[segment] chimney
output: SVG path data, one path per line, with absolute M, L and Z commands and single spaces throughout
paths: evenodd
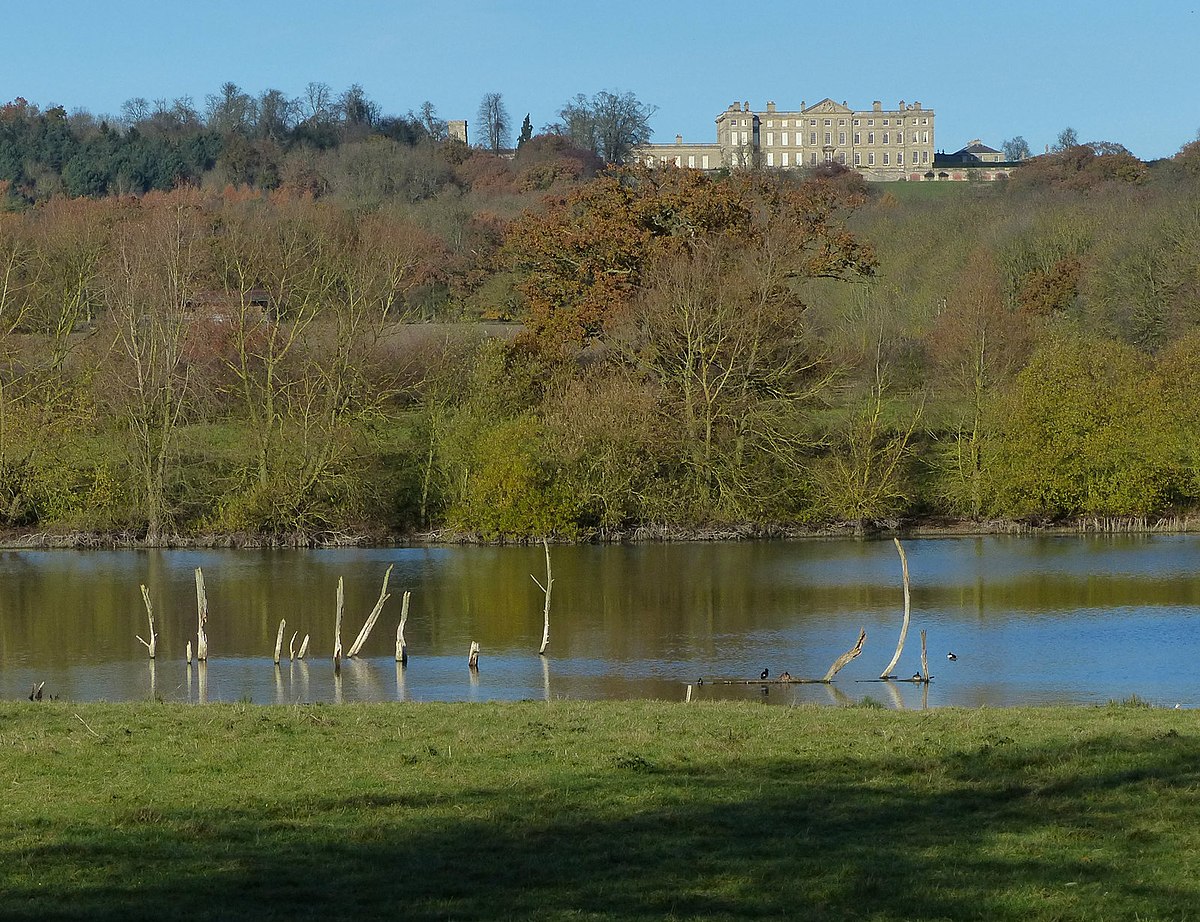
M 904 100 L 900 100 L 899 105 L 899 111 L 904 112 L 902 111 L 906 111 L 906 107 L 905 102 Z
M 915 110 L 920 111 L 922 107 L 920 102 L 914 102 L 913 107 Z
M 876 99 L 873 103 L 873 111 L 878 112 L 882 111 L 882 102 Z
M 772 101 L 767 102 L 767 113 L 775 113 L 776 109 L 776 104 Z
M 748 101 L 744 101 L 743 104 L 743 111 L 745 112 L 749 112 L 750 110 Z
M 683 139 L 681 134 L 677 134 L 675 138 L 675 143 L 678 145 L 682 145 Z

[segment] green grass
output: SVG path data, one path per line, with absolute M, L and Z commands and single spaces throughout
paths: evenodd
M 814 709 L 728 704 L 609 703 L 421 704 L 284 707 L 69 704 L 0 703 L 0 917 L 7 919 L 454 919 L 763 918 L 905 920 L 929 919 L 1194 919 L 1200 916 L 1200 721 L 1195 713 L 1134 707 L 894 712 L 874 708 Z

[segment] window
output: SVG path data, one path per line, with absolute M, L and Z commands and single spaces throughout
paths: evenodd
M 903 165 L 904 161 L 904 155 L 902 151 L 897 153 L 896 161 L 897 165 Z
M 854 164 L 856 167 L 861 165 L 861 154 L 857 152 L 854 155 Z
M 883 165 L 889 165 L 890 161 L 888 152 L 884 152 L 882 161 Z
M 824 157 L 826 163 L 831 163 L 833 160 L 833 151 L 826 151 Z
M 929 132 L 923 130 L 921 139 L 922 143 L 928 143 L 929 139 Z
M 694 155 L 688 155 L 688 167 L 694 169 L 696 165 L 695 160 L 696 159 Z
M 928 163 L 928 151 L 921 151 L 921 163 Z
M 838 124 L 840 128 L 846 126 L 846 119 L 843 118 L 838 120 Z
M 813 151 L 810 155 L 810 165 L 816 165 L 817 161 L 817 154 Z
M 889 119 L 884 119 L 883 118 L 882 123 L 885 127 L 889 125 Z
M 904 136 L 902 131 L 897 131 L 895 136 L 897 144 L 904 144 Z
M 832 132 L 826 131 L 824 134 L 824 145 L 832 145 Z
M 785 151 L 781 156 L 781 167 L 789 167 L 789 153 Z
M 868 132 L 868 144 L 875 144 L 875 132 Z
M 904 120 L 902 119 L 898 119 L 896 120 L 896 124 L 899 128 L 899 126 L 903 126 L 904 122 Z
M 817 143 L 817 132 L 813 131 L 810 134 L 810 138 L 809 143 L 815 146 Z
M 741 144 L 744 145 L 748 144 L 748 132 L 742 130 L 741 135 Z
M 928 123 L 928 118 L 922 118 L 921 123 L 923 125 L 927 125 Z
M 875 165 L 875 156 L 874 152 L 868 152 L 868 165 Z
M 774 138 L 773 133 L 768 132 L 766 136 L 766 146 L 773 146 Z
M 874 119 L 872 118 L 873 119 L 868 119 L 867 122 L 868 127 L 874 126 Z
M 837 158 L 839 163 L 846 165 L 846 156 L 845 152 L 839 152 Z
M 767 164 L 768 167 L 774 167 L 774 156 L 773 152 L 768 152 L 766 156 Z
M 781 135 L 781 143 L 783 146 L 787 146 L 789 142 L 788 141 L 788 132 L 784 131 Z
M 861 142 L 861 135 L 858 131 L 853 134 L 853 143 L 858 146 Z
M 730 123 L 732 127 L 738 127 L 738 120 L 736 119 L 732 119 Z
M 832 125 L 831 119 L 825 119 L 824 122 L 824 127 L 828 127 Z
M 882 132 L 882 143 L 886 145 L 889 143 L 889 132 Z
M 701 168 L 707 171 L 710 167 L 710 159 L 708 155 L 703 155 L 701 159 Z
M 810 127 L 812 126 L 816 126 L 817 124 L 817 120 L 815 119 L 810 119 L 809 122 Z
M 844 146 L 846 143 L 846 134 L 843 130 L 843 132 L 839 132 L 839 142 L 838 140 L 839 145 Z
M 856 118 L 853 120 L 853 124 L 856 128 L 860 126 L 860 119 Z

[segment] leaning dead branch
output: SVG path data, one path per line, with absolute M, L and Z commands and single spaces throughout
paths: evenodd
M 347 654 L 348 657 L 356 657 L 359 653 L 366 640 L 378 619 L 386 602 L 390 597 L 387 591 L 388 582 L 394 565 L 389 565 L 384 577 L 379 598 Z
M 544 656 L 549 642 L 551 593 L 553 582 L 550 553 L 547 539 L 543 539 L 546 559 L 546 581 L 544 585 L 531 573 L 531 577 L 544 593 L 544 630 L 539 654 Z
M 306 634 L 302 642 L 299 650 L 297 654 L 297 659 L 303 660 L 307 653 L 310 640 L 310 635 Z
M 880 679 L 887 680 L 891 675 L 901 656 L 910 622 L 910 585 L 909 572 L 906 554 L 899 540 L 894 538 L 894 542 L 900 557 L 902 568 L 904 607 L 904 612 L 902 626 L 896 650 L 891 660 L 880 675 Z
M 203 575 L 201 568 L 196 568 L 195 574 L 198 614 L 198 629 L 196 655 L 197 662 L 206 662 L 208 653 L 208 643 L 205 629 L 208 615 L 208 606 Z
M 149 658 L 153 660 L 156 654 L 156 647 L 157 635 L 155 631 L 153 610 L 151 600 L 146 586 L 143 584 L 140 586 L 146 609 L 149 625 L 149 641 L 145 640 L 139 635 L 135 635 L 136 639 L 142 643 L 147 647 Z
M 866 633 L 865 629 L 860 629 L 860 633 L 856 645 L 850 650 L 840 656 L 831 666 L 821 681 L 825 683 L 831 682 L 836 674 L 846 665 L 861 654 L 866 637 Z

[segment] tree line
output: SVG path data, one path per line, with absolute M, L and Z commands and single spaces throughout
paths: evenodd
M 357 83 L 338 95 L 325 83 L 310 83 L 298 98 L 270 88 L 254 96 L 230 81 L 200 107 L 189 97 L 166 100 L 129 99 L 117 117 L 97 117 L 86 111 L 50 106 L 44 110 L 20 97 L 0 107 L 0 207 L 19 208 L 61 193 L 74 197 L 98 197 L 172 190 L 181 185 L 235 185 L 267 190 L 291 188 L 319 195 L 329 189 L 323 173 L 330 171 L 330 163 L 352 158 L 365 142 L 389 142 L 394 148 L 427 152 L 448 142 L 448 124 L 429 100 L 402 115 L 385 114 Z M 652 109 L 630 93 L 599 92 L 588 98 L 581 94 L 564 104 L 557 120 L 542 128 L 541 134 L 555 136 L 572 148 L 589 152 L 606 163 L 621 163 L 635 146 L 648 140 Z M 502 94 L 494 91 L 484 95 L 477 114 L 478 146 L 497 154 L 509 147 L 512 125 Z M 520 147 L 534 135 L 527 115 L 519 139 Z
M 835 164 L 803 174 L 767 170 L 714 174 L 678 169 L 611 168 L 561 135 L 530 136 L 512 159 L 439 141 L 418 156 L 390 138 L 363 142 L 348 158 L 322 162 L 329 189 L 182 186 L 135 196 L 55 197 L 0 215 L 0 526 L 30 530 L 122 533 L 157 544 L 177 535 L 267 535 L 291 541 L 436 529 L 493 538 L 852 523 L 864 527 L 916 517 L 1054 519 L 1191 513 L 1200 497 L 1195 406 L 1200 390 L 1200 151 L 1190 143 L 1172 160 L 1147 166 L 1116 149 L 1077 144 L 1027 163 L 1008 184 L 867 184 Z

